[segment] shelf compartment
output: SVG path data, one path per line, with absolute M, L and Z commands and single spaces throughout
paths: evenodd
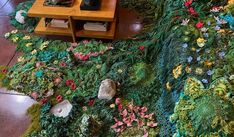
M 110 26 L 109 30 L 105 32 L 99 31 L 92 31 L 81 29 L 79 31 L 79 28 L 76 32 L 76 36 L 78 37 L 82 37 L 97 38 L 110 39 L 114 39 L 115 35 L 116 25 L 116 19 L 117 21 L 116 17 L 113 22 L 110 22 Z
M 41 18 L 41 19 L 38 24 L 36 28 L 35 29 L 35 33 L 39 34 L 48 35 L 59 35 L 72 36 L 72 32 L 70 28 L 63 28 L 47 27 L 45 25 L 45 18 Z

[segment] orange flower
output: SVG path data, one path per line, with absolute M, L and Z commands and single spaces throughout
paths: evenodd
M 182 73 L 182 65 L 180 65 L 178 66 L 174 69 L 173 70 L 173 75 L 176 80 Z
M 214 64 L 213 63 L 207 60 L 204 62 L 204 65 L 208 66 L 206 67 L 210 67 Z

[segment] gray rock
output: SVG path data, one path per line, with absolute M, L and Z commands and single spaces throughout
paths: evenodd
M 117 86 L 115 82 L 113 80 L 109 79 L 106 79 L 102 81 L 100 87 L 99 86 L 98 98 L 101 99 L 111 100 L 115 95 L 116 94 Z

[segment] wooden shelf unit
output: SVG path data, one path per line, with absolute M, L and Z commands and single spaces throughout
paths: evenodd
M 43 4 L 44 0 L 36 0 L 33 5 L 28 12 L 28 16 L 33 17 L 41 17 L 41 19 L 35 29 L 35 33 L 49 35 L 59 35 L 72 36 L 74 42 L 76 41 L 76 37 L 100 38 L 107 39 L 114 39 L 115 35 L 116 26 L 117 18 L 116 14 L 117 4 L 117 0 L 101 0 L 102 2 L 100 10 L 94 11 L 92 11 L 80 10 L 80 4 L 82 0 L 75 0 L 74 5 L 71 7 L 57 7 L 43 6 Z M 81 29 L 77 29 L 76 25 L 80 23 L 80 21 L 95 21 L 108 22 L 110 23 L 110 27 L 108 31 L 107 32 L 93 31 L 89 31 Z M 67 19 L 69 20 L 69 27 L 68 29 L 64 28 L 45 27 L 44 19 L 46 18 Z

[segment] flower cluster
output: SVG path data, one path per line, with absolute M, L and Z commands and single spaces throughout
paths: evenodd
M 121 120 L 119 120 L 115 117 L 114 116 L 115 124 L 110 128 L 113 128 L 116 132 L 120 133 L 124 131 L 125 129 L 129 127 L 138 126 L 138 128 L 143 128 L 144 130 L 144 137 L 147 137 L 148 135 L 147 129 L 150 128 L 155 128 L 157 125 L 158 124 L 154 122 L 153 113 L 149 114 L 147 114 L 148 110 L 146 107 L 142 107 L 136 106 L 133 104 L 133 102 L 128 103 L 124 108 L 120 98 L 116 98 L 115 103 L 118 107 L 118 110 Z
M 73 80 L 69 79 L 70 80 L 66 80 L 66 86 L 70 86 L 71 89 L 74 90 L 78 87 L 77 86 L 75 82 Z
M 103 55 L 106 51 L 114 49 L 113 48 L 112 46 L 108 44 L 108 45 L 101 42 L 98 42 L 93 40 L 89 41 L 85 40 L 79 43 L 71 43 L 71 46 L 69 50 L 71 50 L 73 53 L 75 58 L 80 60 L 82 61 L 86 61 L 90 59 L 92 57 L 96 57 L 100 55 Z

